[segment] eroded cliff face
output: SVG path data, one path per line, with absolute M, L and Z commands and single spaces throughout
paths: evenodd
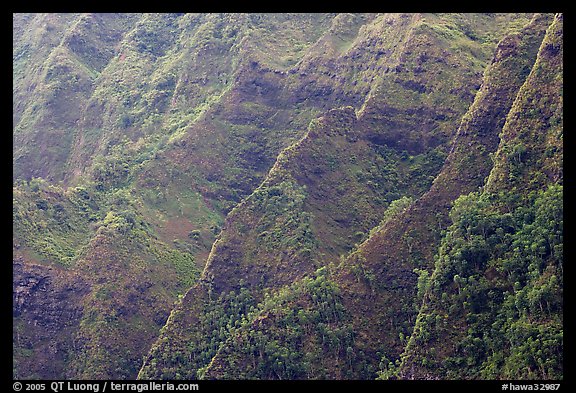
M 73 296 L 85 294 L 89 287 L 80 277 L 72 275 L 65 277 L 66 273 L 52 267 L 40 265 L 26 264 L 20 258 L 14 261 L 13 279 L 13 315 L 18 317 L 25 313 L 32 312 L 39 317 L 34 319 L 44 326 L 51 326 L 56 322 L 68 319 L 73 322 L 81 314 L 78 310 L 78 302 L 71 302 L 66 296 Z M 52 302 L 54 303 L 53 307 L 44 308 Z M 40 315 L 43 309 L 46 311 L 45 315 Z M 63 310 L 67 306 L 71 307 L 67 310 Z M 58 309 L 63 312 L 53 312 Z
M 76 344 L 71 338 L 78 328 L 83 315 L 82 301 L 90 291 L 90 286 L 79 274 L 72 274 L 56 267 L 25 262 L 22 257 L 16 257 L 13 263 L 13 314 L 14 328 L 13 333 L 15 378 L 44 378 L 49 375 L 66 375 L 68 355 Z

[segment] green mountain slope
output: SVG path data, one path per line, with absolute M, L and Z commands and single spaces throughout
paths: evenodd
M 490 151 L 496 151 L 498 135 L 514 99 L 527 74 L 524 70 L 533 64 L 539 44 L 550 21 L 550 17 L 539 17 L 520 34 L 525 56 L 505 54 L 504 49 L 512 36 L 503 40 L 491 66 L 487 69 L 482 87 L 469 111 L 464 117 L 445 165 L 429 191 L 407 208 L 397 207 L 394 215 L 383 223 L 365 243 L 339 266 L 332 268 L 328 280 L 336 288 L 338 302 L 332 304 L 323 299 L 316 306 L 321 309 L 329 304 L 335 314 L 326 316 L 321 314 L 301 321 L 299 311 L 302 301 L 313 294 L 306 292 L 291 303 L 269 306 L 265 299 L 260 314 L 250 315 L 239 330 L 226 343 L 208 368 L 208 375 L 212 377 L 245 377 L 244 369 L 252 370 L 246 375 L 270 378 L 251 368 L 248 358 L 256 353 L 240 349 L 243 345 L 280 340 L 289 354 L 312 354 L 313 359 L 301 359 L 297 362 L 281 357 L 277 360 L 285 364 L 287 376 L 332 378 L 353 377 L 370 378 L 379 368 L 385 376 L 394 369 L 394 360 L 398 359 L 416 317 L 421 282 L 429 275 L 425 261 L 432 261 L 435 248 L 439 241 L 440 229 L 446 226 L 447 206 L 459 195 L 482 185 L 491 168 Z M 286 343 L 291 330 L 307 323 L 324 328 L 302 334 L 296 340 Z M 260 330 L 253 325 L 261 318 L 279 318 L 285 322 Z M 265 358 L 274 370 L 276 352 Z M 417 281 L 413 269 L 423 277 Z M 311 375 L 304 365 L 316 370 Z M 264 334 L 265 340 L 258 341 L 259 334 Z M 503 87 L 501 80 L 512 82 Z M 236 369 L 242 370 L 237 375 L 230 371 Z
M 163 14 L 13 14 L 13 376 L 19 379 L 197 379 L 562 378 L 562 15 L 543 14 Z
M 55 377 L 77 379 L 102 378 L 133 378 L 140 366 L 142 357 L 147 351 L 168 317 L 175 298 L 194 283 L 199 273 L 192 255 L 178 250 L 156 239 L 145 222 L 137 215 L 128 195 L 116 192 L 108 202 L 80 187 L 65 190 L 36 180 L 30 188 L 20 186 L 14 189 L 13 244 L 14 273 L 13 278 L 14 302 L 14 376 L 19 379 L 34 378 L 43 379 Z
M 519 91 L 501 134 L 501 140 L 490 176 L 482 191 L 464 195 L 457 200 L 450 214 L 452 223 L 442 240 L 434 271 L 429 279 L 416 325 L 403 355 L 400 376 L 404 378 L 428 378 L 433 375 L 438 378 L 541 379 L 561 379 L 563 375 L 563 245 L 562 126 L 563 18 L 558 14 L 549 28 L 540 48 L 536 62 L 523 86 Z
M 25 20 L 23 16 L 15 14 L 15 25 L 21 26 L 21 32 L 14 31 L 14 84 L 13 97 L 15 118 L 13 124 L 14 159 L 13 177 L 26 179 L 41 177 L 52 180 L 60 180 L 67 174 L 66 162 L 74 145 L 74 137 L 87 102 L 94 91 L 100 72 L 115 54 L 113 49 L 134 20 L 131 16 L 120 14 L 70 14 L 66 15 L 36 14 Z
M 432 58 L 453 42 L 446 41 L 417 16 L 395 15 L 397 19 L 383 18 L 378 21 L 387 26 L 397 24 L 403 28 L 405 41 L 394 58 L 395 69 L 389 76 L 383 75 L 356 116 L 351 107 L 333 110 L 311 124 L 305 137 L 282 153 L 263 184 L 229 214 L 220 237 L 215 243 L 203 274 L 203 282 L 187 294 L 185 302 L 174 311 L 178 318 L 171 319 L 140 374 L 141 378 L 173 377 L 192 378 L 201 375 L 216 378 L 267 378 L 343 376 L 369 378 L 377 369 L 372 364 L 372 372 L 366 365 L 379 352 L 374 345 L 362 344 L 356 368 L 345 373 L 332 367 L 311 371 L 299 364 L 299 372 L 294 374 L 287 369 L 275 376 L 267 369 L 246 371 L 249 363 L 225 344 L 234 340 L 234 329 L 245 323 L 253 327 L 243 312 L 227 314 L 229 305 L 236 302 L 236 296 L 248 296 L 256 303 L 263 299 L 263 288 L 279 288 L 312 273 L 319 267 L 335 262 L 365 236 L 379 222 L 389 203 L 404 196 L 420 197 L 440 169 L 444 157 L 441 142 L 449 139 L 442 133 L 454 129 L 467 107 L 463 102 L 464 94 L 452 102 L 447 90 L 466 92 L 477 82 L 472 68 L 469 73 L 454 73 L 450 62 L 469 64 L 471 68 L 477 64 L 457 50 L 443 62 L 423 60 L 419 63 L 421 48 L 426 47 Z M 196 316 L 208 313 L 214 307 L 222 308 L 224 325 L 205 324 Z M 386 141 L 399 125 L 407 136 L 412 132 L 417 143 L 402 139 L 397 147 Z M 355 304 L 349 308 L 358 313 L 357 323 L 368 324 L 371 315 L 382 317 Z M 434 78 L 421 76 L 427 71 L 435 77 L 446 78 L 454 84 L 439 85 Z M 383 98 L 393 85 L 397 89 L 386 102 Z M 287 347 L 289 353 L 303 353 L 302 347 Z M 425 178 L 402 181 L 414 172 Z M 349 297 L 358 302 L 360 291 L 350 291 Z M 415 80 L 422 81 L 422 91 L 414 91 Z M 333 357 L 324 353 L 325 364 L 333 363 Z M 338 359 L 346 358 L 338 351 L 346 350 L 340 347 L 334 356 Z M 415 113 L 429 120 L 424 126 Z M 185 361 L 174 360 L 174 353 Z M 366 328 L 356 327 L 355 334 Z M 363 271 L 366 277 L 374 273 Z M 217 349 L 216 357 L 208 364 Z M 192 321 L 187 314 L 195 314 Z M 406 149 L 417 156 L 410 156 Z

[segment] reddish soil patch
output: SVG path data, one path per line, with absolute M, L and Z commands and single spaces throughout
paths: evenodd
M 169 218 L 166 222 L 159 224 L 159 233 L 161 237 L 166 242 L 170 242 L 176 239 L 187 239 L 189 234 L 191 230 L 195 229 L 192 223 L 187 219 L 183 217 L 177 217 L 173 218 Z

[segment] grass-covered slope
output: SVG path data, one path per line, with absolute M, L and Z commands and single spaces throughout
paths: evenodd
M 443 237 L 436 259 L 434 272 L 422 284 L 422 304 L 415 327 L 402 358 L 399 376 L 403 378 L 510 379 L 563 379 L 563 157 L 562 153 L 563 85 L 563 16 L 557 14 L 539 49 L 537 60 L 516 98 L 503 129 L 493 169 L 483 190 L 464 195 L 457 200 L 450 213 L 452 223 Z
M 19 28 L 13 32 L 14 61 L 13 84 L 14 121 L 13 126 L 14 158 L 13 174 L 15 178 L 29 179 L 39 177 L 57 181 L 62 179 L 68 174 L 67 161 L 74 146 L 74 138 L 87 103 L 95 88 L 103 68 L 115 54 L 114 49 L 123 35 L 131 27 L 134 17 L 122 14 L 35 14 L 27 16 L 15 13 L 13 24 Z
M 36 378 L 42 379 L 59 378 L 85 379 L 98 378 L 134 378 L 144 355 L 167 319 L 175 299 L 194 283 L 199 273 L 191 254 L 174 248 L 156 239 L 143 219 L 137 212 L 132 197 L 120 191 L 108 195 L 96 193 L 94 189 L 79 187 L 65 189 L 37 180 L 30 183 L 20 183 L 14 190 L 13 218 L 14 300 L 14 376 L 21 379 Z

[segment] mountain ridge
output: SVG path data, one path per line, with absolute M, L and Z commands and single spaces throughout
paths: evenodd
M 558 215 L 562 174 L 562 55 L 562 14 L 294 14 L 13 14 L 13 320 L 14 377 L 23 378 L 152 379 L 344 379 L 549 377 L 561 375 L 561 332 L 557 328 L 562 291 L 561 265 L 562 222 Z M 499 341 L 497 329 L 469 321 L 480 334 L 491 334 L 492 357 L 466 357 L 457 352 L 480 348 L 473 337 L 464 340 L 453 354 L 441 341 L 425 340 L 433 356 L 426 357 L 413 346 L 425 337 L 432 317 L 448 307 L 460 327 L 456 310 L 463 293 L 476 296 L 466 316 L 482 318 L 480 294 L 506 287 L 500 278 L 479 284 L 455 279 L 441 303 L 434 299 L 458 256 L 445 251 L 452 247 L 474 257 L 460 228 L 471 215 L 487 230 L 503 233 L 500 256 L 506 267 L 490 262 L 487 277 L 520 276 L 517 301 L 530 299 L 524 312 L 540 318 L 529 333 L 550 354 L 546 365 L 536 356 L 528 374 L 497 357 L 504 353 L 532 356 L 536 343 L 513 352 Z M 511 218 L 484 206 L 487 192 L 494 201 L 514 212 L 512 226 L 497 227 Z M 523 337 L 524 316 L 502 330 L 513 337 Z M 504 247 L 521 244 L 532 265 L 519 265 L 518 255 Z M 488 310 L 496 316 L 510 312 L 508 303 L 501 307 L 494 301 Z M 452 370 L 466 362 L 474 362 L 469 375 Z M 536 227 L 549 228 L 556 237 L 542 238 Z M 493 365 L 504 365 L 507 374 L 498 374 Z M 552 326 L 555 334 L 546 335 L 542 326 Z M 543 244 L 530 245 L 527 233 Z M 548 290 L 536 294 L 537 282 Z M 441 323 L 435 333 L 448 334 Z M 445 356 L 450 363 L 434 366 Z

